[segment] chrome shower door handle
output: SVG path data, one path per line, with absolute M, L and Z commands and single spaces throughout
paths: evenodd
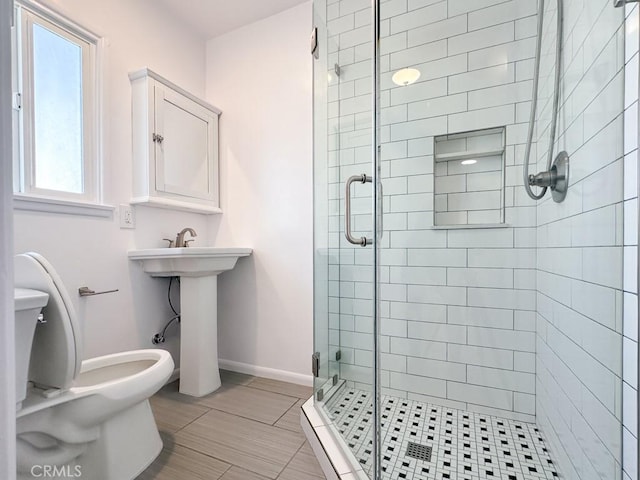
M 345 197 L 345 236 L 348 242 L 352 244 L 364 247 L 372 244 L 372 240 L 365 237 L 355 238 L 351 232 L 351 185 L 354 183 L 359 182 L 363 184 L 372 182 L 372 177 L 365 174 L 351 176 L 346 182 Z

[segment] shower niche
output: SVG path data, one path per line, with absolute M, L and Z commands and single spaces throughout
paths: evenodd
M 505 204 L 505 127 L 436 136 L 434 142 L 434 228 L 480 228 L 504 226 L 505 218 L 504 210 Z

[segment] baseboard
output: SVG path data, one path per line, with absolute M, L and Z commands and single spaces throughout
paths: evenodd
M 307 386 L 313 386 L 313 376 L 265 367 L 228 360 L 220 359 L 219 362 L 219 367 L 223 369 L 245 374 L 282 381 Z
M 305 375 L 292 372 L 264 367 L 227 360 L 219 359 L 219 367 L 223 369 L 246 374 L 260 377 L 278 380 L 305 386 L 313 386 L 313 377 L 310 375 Z M 171 383 L 180 378 L 180 369 L 178 366 L 173 372 L 166 383 Z

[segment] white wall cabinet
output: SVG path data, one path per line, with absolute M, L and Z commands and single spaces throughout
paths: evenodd
M 219 206 L 218 125 L 221 111 L 182 89 L 149 69 L 143 69 L 129 74 L 132 87 L 133 171 L 133 198 L 130 203 L 209 214 L 221 213 Z

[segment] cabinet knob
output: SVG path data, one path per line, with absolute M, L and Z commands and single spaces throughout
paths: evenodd
M 163 142 L 164 138 L 163 136 L 155 133 L 154 134 L 153 132 L 152 137 L 153 142 L 156 142 L 160 144 Z

